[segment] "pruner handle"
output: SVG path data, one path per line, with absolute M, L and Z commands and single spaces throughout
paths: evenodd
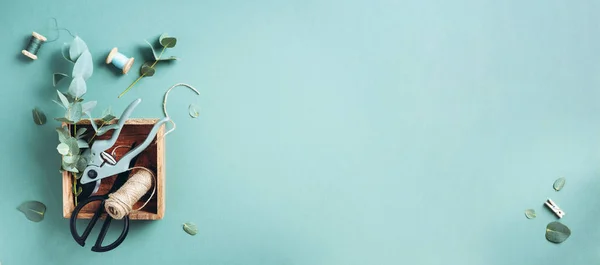
M 162 125 L 170 120 L 170 118 L 166 117 L 157 122 L 153 127 L 147 137 L 142 144 L 136 147 L 124 155 L 115 165 L 105 164 L 103 166 L 89 165 L 84 171 L 82 175 L 81 181 L 82 185 L 92 181 L 102 180 L 101 179 L 115 175 L 128 170 L 130 165 L 131 160 L 138 155 L 148 147 L 153 141 Z
M 141 103 L 142 99 L 137 99 L 130 103 L 129 105 L 124 111 L 120 117 L 118 122 L 118 126 L 115 130 L 112 136 L 109 140 L 96 140 L 92 146 L 92 155 L 96 161 L 97 156 L 99 160 L 100 153 L 105 151 L 112 147 L 116 142 L 125 123 L 136 107 Z M 99 162 L 95 161 L 93 162 Z

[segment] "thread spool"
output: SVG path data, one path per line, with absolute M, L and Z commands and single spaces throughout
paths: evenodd
M 22 49 L 22 54 L 23 54 L 33 60 L 37 60 L 37 53 L 41 47 L 43 43 L 47 41 L 46 37 L 36 32 L 32 32 L 32 36 L 27 46 L 23 51 Z
M 111 63 L 116 67 L 123 70 L 123 74 L 127 74 L 134 62 L 134 58 L 129 58 L 124 55 L 121 53 L 119 53 L 117 48 L 115 46 L 110 52 L 106 60 L 106 64 L 111 64 Z
M 133 211 L 139 210 L 146 206 L 146 205 L 154 195 L 155 188 L 149 198 L 142 206 L 137 209 L 133 210 L 133 205 L 144 195 L 148 192 L 153 185 L 154 175 L 151 171 L 145 168 L 139 168 L 140 169 L 144 169 L 137 172 L 127 180 L 127 182 L 119 189 L 116 192 L 109 194 L 109 198 L 105 202 L 105 210 L 112 218 L 120 220 Z

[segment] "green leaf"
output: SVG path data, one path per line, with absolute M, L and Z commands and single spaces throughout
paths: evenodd
M 93 64 L 92 57 L 89 51 L 87 51 L 87 50 L 83 52 L 79 58 L 75 63 L 72 74 L 73 78 L 80 77 L 86 80 L 93 74 Z
M 159 42 L 163 47 L 168 48 L 172 48 L 176 46 L 177 40 L 175 37 L 169 37 L 166 32 L 159 37 Z
M 68 146 L 69 150 L 69 154 L 73 155 L 77 155 L 81 152 L 78 151 L 80 150 L 77 141 L 77 139 L 73 137 L 67 139 L 66 140 L 64 143 L 65 144 Z
M 547 225 L 546 230 L 546 239 L 551 242 L 554 243 L 558 244 L 564 242 L 571 234 L 571 230 L 565 225 L 559 222 L 552 222 Z
M 69 146 L 65 143 L 61 142 L 57 147 L 57 150 L 61 155 L 65 156 L 69 154 Z
M 168 61 L 177 60 L 180 58 L 173 56 L 169 56 L 171 57 L 162 57 L 156 60 L 161 61 Z
M 148 44 L 151 49 L 153 56 L 154 60 L 158 60 L 158 56 L 155 50 L 153 45 L 146 40 L 144 41 Z
M 527 209 L 525 212 L 525 216 L 529 219 L 533 219 L 536 218 L 536 214 L 535 210 L 531 209 Z
M 87 128 L 79 128 L 76 133 L 76 138 L 81 138 L 87 130 Z
M 60 118 L 55 118 L 55 120 L 69 124 L 72 124 L 73 122 L 66 118 L 62 117 Z
M 78 77 L 73 78 L 73 79 L 69 87 L 68 91 L 71 96 L 76 99 L 81 98 L 87 91 L 87 87 L 86 83 L 83 79 L 83 78 L 78 76 Z
M 183 230 L 187 233 L 193 236 L 197 234 L 198 230 L 197 226 L 193 223 L 188 222 L 183 224 Z
M 55 100 L 51 100 L 62 108 L 65 109 L 67 109 L 62 105 L 63 104 Z
M 68 100 L 63 93 L 57 90 L 58 96 L 60 100 L 64 107 L 68 109 L 70 104 Z
M 82 102 L 85 100 L 82 98 L 77 98 L 73 97 L 70 93 L 66 93 L 65 96 L 69 102 Z
M 46 116 L 40 109 L 36 108 L 35 107 L 32 111 L 33 119 L 36 125 L 41 125 L 45 124 L 47 120 Z
M 79 173 L 80 171 L 71 164 L 66 164 L 63 160 L 62 165 L 63 169 L 66 171 L 74 173 Z
M 192 104 L 190 104 L 189 107 L 189 115 L 193 118 L 197 118 L 199 115 L 198 107 L 196 105 Z
M 103 117 L 108 115 L 112 114 L 112 108 L 110 105 L 109 107 L 104 110 L 103 109 L 102 115 Z
M 112 115 L 109 114 L 109 115 L 104 116 L 102 119 L 103 122 L 107 123 L 115 119 L 116 117 Z
M 89 159 L 82 155 L 83 156 L 80 156 L 77 162 L 75 167 L 79 172 L 83 172 L 87 166 L 88 164 Z
M 77 139 L 78 147 L 81 149 L 85 148 L 89 148 L 89 143 L 88 145 L 87 141 L 80 139 L 78 141 Z
M 82 39 L 77 36 L 73 39 L 73 40 L 70 45 L 69 52 L 69 56 L 71 60 L 76 62 L 85 51 L 88 51 L 88 48 L 86 44 Z
M 81 117 L 83 113 L 82 110 L 82 104 L 78 102 L 74 103 L 72 103 L 68 109 L 66 115 L 65 113 L 65 118 L 75 123 L 76 123 L 81 120 Z
M 153 76 L 155 73 L 155 69 L 151 67 L 152 63 L 148 62 L 146 62 L 141 66 L 140 73 L 142 75 L 144 75 L 148 77 Z
M 118 124 L 114 124 L 106 126 L 105 126 L 98 129 L 96 133 L 98 135 L 96 136 L 101 136 L 110 130 L 115 129 L 117 129 L 119 127 Z
M 88 101 L 90 102 L 83 103 L 82 106 L 82 112 L 85 113 L 91 113 L 96 106 L 97 105 L 97 101 Z
M 566 179 L 563 177 L 562 177 L 558 179 L 554 182 L 553 187 L 556 191 L 559 191 L 564 187 Z
M 63 78 L 68 77 L 68 75 L 64 73 L 54 73 L 53 76 L 53 86 L 56 87 L 57 85 Z
M 77 155 L 63 155 L 63 161 L 67 164 L 74 164 L 79 158 L 79 156 Z
M 64 59 L 72 63 L 74 63 L 74 61 L 70 59 L 68 54 L 70 49 L 69 44 L 65 43 L 63 43 L 63 45 L 61 49 L 61 52 Z
M 29 201 L 22 203 L 18 208 L 18 210 L 25 214 L 26 218 L 34 222 L 39 222 L 43 220 L 46 209 L 46 206 L 42 203 L 38 201 Z
M 66 127 L 58 127 L 60 128 L 56 128 L 57 134 L 58 132 L 59 140 L 62 144 L 63 143 L 69 138 L 71 138 L 69 133 Z

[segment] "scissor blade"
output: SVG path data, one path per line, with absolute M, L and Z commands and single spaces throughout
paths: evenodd
M 77 196 L 78 201 L 81 201 L 89 197 L 93 194 L 97 192 L 99 189 L 101 182 L 99 179 L 98 181 L 92 182 L 85 184 L 81 184 L 78 180 L 77 186 L 82 188 L 82 192 Z

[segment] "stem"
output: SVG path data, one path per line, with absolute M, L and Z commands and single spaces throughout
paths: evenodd
M 134 85 L 146 75 L 144 74 L 143 74 L 138 78 L 124 91 L 117 97 L 120 98 L 132 88 L 133 88 Z
M 132 89 L 134 85 L 144 77 L 145 77 L 145 74 L 142 74 L 141 76 L 136 79 L 133 83 L 126 88 L 126 90 L 121 93 L 118 97 L 119 98 L 120 98 L 130 90 Z M 161 51 L 161 52 L 158 57 L 150 67 L 154 69 L 154 67 L 158 62 L 162 56 L 167 47 L 163 47 L 163 48 Z
M 72 173 L 73 177 L 73 190 L 72 192 L 74 196 L 74 203 L 76 207 L 78 203 L 77 199 L 77 196 L 75 195 L 77 188 L 77 180 L 76 173 Z
M 92 144 L 91 143 L 96 136 L 97 136 L 97 132 L 95 132 L 93 136 L 92 136 L 88 142 L 88 144 Z M 98 130 L 103 127 L 103 126 L 107 123 L 103 121 L 103 122 L 99 128 L 98 129 Z

